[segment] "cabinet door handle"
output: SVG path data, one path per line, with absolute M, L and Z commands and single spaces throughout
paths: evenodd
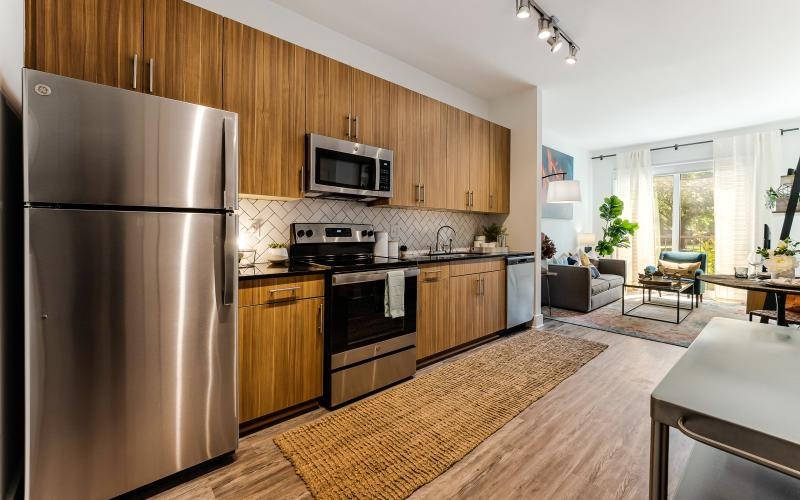
M 489 199 L 489 208 L 493 208 L 493 203 L 494 195 L 491 193 L 490 192 Z
M 477 295 L 481 295 L 481 279 L 479 276 L 476 280 L 477 291 L 476 293 Z
M 346 137 L 349 138 L 351 137 L 351 129 L 352 119 L 351 114 L 348 114 L 346 118 L 347 120 L 347 130 Z
M 149 93 L 153 94 L 154 88 L 154 59 L 150 57 L 149 62 Z
M 439 276 L 434 277 L 430 277 L 427 275 L 443 273 L 442 272 L 442 270 L 433 270 L 429 271 L 425 271 L 426 276 L 424 280 L 424 281 L 429 282 L 439 281 Z
M 355 139 L 358 140 L 359 138 L 359 117 L 357 114 L 354 118 L 355 128 Z
M 423 183 L 421 186 L 421 200 L 424 204 L 425 200 L 425 186 Z
M 419 183 L 414 185 L 415 189 L 415 202 L 419 202 L 420 200 L 420 187 Z
M 298 286 L 292 287 L 280 288 L 269 290 L 270 297 L 269 301 L 292 301 L 297 300 L 297 290 L 301 288 Z M 273 294 L 283 293 L 284 292 L 290 292 L 290 296 L 282 299 L 278 298 L 272 298 Z
M 324 308 L 322 302 L 318 307 L 318 335 L 322 335 L 324 331 L 323 324 L 324 326 Z
M 466 207 L 468 208 L 470 205 L 470 195 L 468 190 L 466 193 Z
M 301 195 L 304 194 L 304 168 L 305 167 L 301 166 L 299 172 L 299 190 Z
M 132 87 L 135 91 L 137 88 L 137 84 L 138 62 L 138 53 L 135 53 L 133 59 L 133 70 Z
M 473 207 L 474 205 L 474 193 L 475 192 L 471 191 L 469 193 L 469 207 Z

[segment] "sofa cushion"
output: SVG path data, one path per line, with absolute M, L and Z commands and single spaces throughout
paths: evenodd
M 618 287 L 623 285 L 624 280 L 622 276 L 611 274 L 600 274 L 598 279 L 603 280 L 609 283 L 610 288 Z
M 610 285 L 608 281 L 601 279 L 591 279 L 591 291 L 592 295 L 596 295 L 600 293 L 610 289 Z
M 696 271 L 701 267 L 701 262 L 687 263 L 681 263 L 659 260 L 658 265 L 659 270 L 664 274 L 675 275 L 688 278 L 694 278 Z

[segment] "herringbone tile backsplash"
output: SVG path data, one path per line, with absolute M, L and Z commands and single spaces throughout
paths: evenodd
M 408 247 L 410 251 L 427 251 L 430 245 L 435 245 L 436 232 L 441 225 L 450 225 L 455 229 L 454 247 L 461 248 L 469 247 L 476 234 L 480 234 L 482 226 L 501 220 L 496 216 L 439 211 L 414 210 L 385 207 L 370 207 L 362 203 L 345 201 L 306 199 L 291 201 L 276 201 L 248 198 L 239 198 L 239 237 L 241 249 L 256 250 L 256 261 L 260 263 L 269 243 L 289 243 L 291 223 L 298 222 L 348 223 L 371 224 L 378 230 L 388 231 L 390 239 L 395 239 Z

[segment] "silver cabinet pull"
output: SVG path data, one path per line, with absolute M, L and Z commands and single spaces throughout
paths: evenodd
M 795 469 L 751 453 L 702 435 L 695 433 L 686 427 L 686 416 L 681 416 L 677 421 L 677 428 L 685 435 L 699 442 L 756 463 L 791 476 L 800 479 L 800 471 Z
M 355 126 L 355 139 L 359 140 L 359 117 L 357 114 L 354 118 Z
M 420 201 L 421 194 L 420 193 L 420 186 L 419 184 L 415 184 L 415 201 L 418 202 Z
M 304 168 L 305 167 L 301 166 L 299 172 L 299 188 L 300 194 L 304 194 L 305 191 L 304 186 Z
M 351 114 L 348 114 L 346 118 L 347 120 L 347 128 L 346 137 L 349 138 L 351 137 L 351 127 L 352 121 Z
M 469 207 L 473 207 L 474 205 L 474 193 L 473 191 L 469 191 L 469 200 L 468 205 Z
M 425 186 L 423 183 L 421 186 L 421 200 L 424 204 L 425 200 L 426 202 L 425 197 Z
M 490 192 L 489 199 L 489 208 L 493 208 L 493 201 L 494 195 L 491 193 Z
M 476 286 L 477 288 L 476 295 L 481 295 L 481 279 L 482 278 L 478 277 L 476 279 Z
M 132 87 L 135 91 L 137 88 L 137 83 L 138 63 L 138 53 L 134 54 L 133 61 L 133 72 Z
M 318 334 L 322 336 L 324 329 L 323 327 L 324 323 L 324 308 L 322 303 L 320 303 L 318 307 Z
M 470 195 L 468 190 L 466 193 L 466 207 L 469 207 L 470 205 Z
M 153 94 L 154 88 L 154 59 L 150 57 L 149 62 L 149 93 Z

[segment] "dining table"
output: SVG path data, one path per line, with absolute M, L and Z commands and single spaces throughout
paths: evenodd
M 697 277 L 702 281 L 716 285 L 740 289 L 757 292 L 762 292 L 775 294 L 776 302 L 776 310 L 777 324 L 781 326 L 788 326 L 786 318 L 786 301 L 787 295 L 800 295 L 800 287 L 796 287 L 776 284 L 771 283 L 769 279 L 747 278 L 739 278 L 733 275 L 717 274 L 705 274 Z

